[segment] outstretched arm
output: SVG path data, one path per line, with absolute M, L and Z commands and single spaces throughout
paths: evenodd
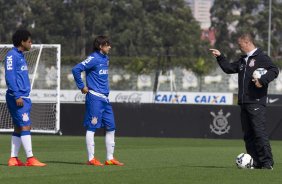
M 233 62 L 234 63 L 229 63 L 220 51 L 216 49 L 209 49 L 213 55 L 215 57 L 216 57 L 218 63 L 223 71 L 228 74 L 238 73 L 238 71 L 239 61 Z
M 216 49 L 209 49 L 212 53 L 214 57 L 217 57 L 221 55 L 220 51 Z

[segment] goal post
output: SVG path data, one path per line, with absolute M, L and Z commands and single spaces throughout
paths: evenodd
M 60 87 L 61 55 L 61 46 L 58 44 L 33 44 L 31 50 L 24 53 L 27 62 L 31 87 L 30 97 L 32 102 L 32 107 L 30 116 L 32 124 L 32 132 L 39 133 L 60 133 Z M 13 132 L 13 123 L 11 117 L 7 108 L 6 103 L 5 97 L 7 88 L 5 83 L 5 79 L 4 60 L 7 53 L 14 46 L 9 44 L 0 44 L 0 73 L 1 77 L 0 82 L 0 132 Z

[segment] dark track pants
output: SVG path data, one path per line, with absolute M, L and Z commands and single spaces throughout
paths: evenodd
M 245 145 L 247 153 L 251 155 L 253 157 L 254 161 L 254 165 L 257 167 L 262 167 L 266 165 L 271 165 L 272 167 L 274 163 L 270 145 L 268 135 L 266 131 L 266 108 L 264 105 L 258 104 L 242 104 L 241 107 L 241 122 L 244 135 L 244 137 Z

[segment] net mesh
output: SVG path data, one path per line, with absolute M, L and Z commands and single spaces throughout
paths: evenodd
M 30 81 L 32 85 L 32 90 L 30 94 L 31 99 L 33 104 L 32 105 L 31 113 L 32 131 L 36 132 L 49 133 L 56 133 L 59 129 L 59 98 L 56 97 L 59 93 L 59 80 L 60 60 L 59 56 L 60 48 L 58 45 L 33 45 L 32 49 L 24 54 L 27 61 L 28 68 Z M 0 131 L 10 131 L 13 129 L 13 125 L 12 120 L 8 111 L 5 100 L 6 89 L 4 67 L 4 60 L 7 53 L 12 47 L 12 45 L 0 45 L 0 55 L 1 67 L 0 72 L 1 76 L 0 87 Z

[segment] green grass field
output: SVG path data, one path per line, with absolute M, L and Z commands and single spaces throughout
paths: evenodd
M 282 183 L 282 141 L 271 141 L 275 162 L 275 166 L 273 171 L 267 170 L 247 170 L 237 169 L 234 162 L 236 155 L 244 151 L 243 140 L 222 140 L 200 139 L 156 138 L 124 138 L 118 137 L 116 140 L 116 152 L 115 156 L 126 164 L 124 167 L 112 166 L 97 167 L 85 165 L 87 157 L 84 137 L 58 136 L 33 136 L 33 153 L 42 161 L 49 165 L 43 168 L 29 167 L 10 167 L 6 166 L 10 153 L 10 136 L 6 135 L 0 135 L 0 184 L 15 184 L 19 183 L 40 184 L 49 184 L 53 183 L 60 184 L 71 184 L 75 183 L 80 184 L 86 183 L 101 184 L 125 184 L 129 183 L 136 184 L 180 184 L 184 183 L 199 184 L 234 184 L 253 183 L 257 184 Z M 96 137 L 96 155 L 102 162 L 105 158 L 105 146 L 103 137 Z M 22 147 L 20 157 L 24 161 L 24 152 Z

